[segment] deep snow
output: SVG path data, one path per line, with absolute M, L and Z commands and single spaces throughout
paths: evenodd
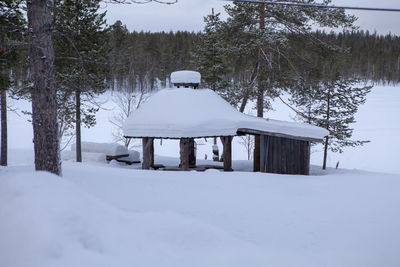
M 43 172 L 34 173 L 31 165 L 0 168 L 0 266 L 15 267 L 39 267 L 141 266 L 219 266 L 304 266 L 311 267 L 330 266 L 369 267 L 376 266 L 395 267 L 400 265 L 400 233 L 398 229 L 400 218 L 398 210 L 400 203 L 400 175 L 389 175 L 356 171 L 332 170 L 322 175 L 302 176 L 278 175 L 242 172 L 225 173 L 212 170 L 204 172 L 170 172 L 123 169 L 104 164 L 83 164 L 64 162 L 64 177 L 60 178 Z

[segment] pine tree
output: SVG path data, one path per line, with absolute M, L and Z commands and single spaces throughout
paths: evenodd
M 214 91 L 222 90 L 227 86 L 223 76 L 228 72 L 227 60 L 225 57 L 226 53 L 224 49 L 224 44 L 221 35 L 221 29 L 222 25 L 220 19 L 220 13 L 214 14 L 214 9 L 212 13 L 203 19 L 206 24 L 203 32 L 199 39 L 199 41 L 194 48 L 193 59 L 193 63 L 201 74 L 203 86 L 210 88 Z
M 12 82 L 10 78 L 11 74 L 11 70 L 16 64 L 21 54 L 21 41 L 23 37 L 22 34 L 25 23 L 25 21 L 22 14 L 21 1 L 12 0 L 8 1 L 1 1 L 0 4 L 0 90 L 1 122 L 1 144 L 0 165 L 7 166 L 7 91 L 10 87 Z
M 345 77 L 341 72 L 346 54 L 336 51 L 336 52 L 323 55 L 313 69 L 307 71 L 303 71 L 302 77 L 296 87 L 292 92 L 290 101 L 297 107 L 297 114 L 300 119 L 308 123 L 316 125 L 329 130 L 329 135 L 325 137 L 324 144 L 324 148 L 323 169 L 326 169 L 327 154 L 329 149 L 330 151 L 342 153 L 344 147 L 350 146 L 352 147 L 362 145 L 369 141 L 351 140 L 353 129 L 351 126 L 355 121 L 355 115 L 358 110 L 359 105 L 365 103 L 366 95 L 371 91 L 371 86 L 365 86 L 357 87 L 362 82 L 358 79 Z M 313 62 L 317 61 L 315 57 Z
M 229 17 L 226 23 L 226 29 L 232 37 L 230 44 L 233 50 L 247 50 L 256 57 L 258 62 L 257 66 L 258 70 L 257 75 L 257 90 L 256 94 L 257 102 L 257 116 L 263 117 L 264 108 L 270 107 L 269 103 L 269 99 L 275 97 L 280 93 L 276 89 L 281 81 L 281 74 L 286 73 L 280 69 L 280 59 L 284 59 L 287 55 L 283 53 L 288 42 L 286 33 L 293 32 L 309 35 L 312 23 L 324 27 L 350 27 L 355 19 L 353 16 L 346 16 L 343 10 L 320 9 L 301 7 L 270 5 L 266 9 L 266 5 L 243 3 L 234 3 L 234 5 L 225 7 Z M 321 5 L 327 5 L 331 1 L 322 1 Z M 311 0 L 306 3 L 317 3 L 317 1 Z M 283 1 L 286 2 L 296 2 L 294 1 Z
M 71 126 L 72 121 L 75 125 L 76 151 L 77 153 L 76 158 L 77 162 L 82 162 L 81 145 L 81 124 L 91 128 L 95 123 L 95 113 L 98 109 L 85 104 L 85 101 L 91 100 L 95 95 L 103 93 L 106 87 L 105 79 L 107 74 L 106 69 L 106 65 L 108 49 L 107 42 L 107 36 L 105 26 L 105 12 L 99 14 L 100 0 L 57 0 L 55 4 L 54 26 L 56 31 L 55 45 L 56 57 L 57 82 L 59 87 L 58 98 L 64 101 L 74 101 L 75 105 L 63 103 L 59 103 L 59 119 L 63 124 Z M 71 118 L 71 107 L 76 118 Z

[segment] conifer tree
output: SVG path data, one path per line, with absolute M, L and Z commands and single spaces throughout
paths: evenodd
M 366 95 L 371 91 L 371 86 L 363 86 L 359 87 L 360 79 L 346 77 L 341 72 L 346 54 L 340 51 L 336 51 L 322 56 L 314 69 L 304 70 L 303 74 L 295 88 L 292 92 L 290 100 L 297 108 L 296 112 L 299 118 L 305 122 L 319 126 L 328 130 L 330 134 L 324 138 L 324 148 L 323 169 L 326 169 L 327 156 L 328 150 L 336 152 L 342 153 L 344 147 L 350 146 L 352 147 L 362 145 L 369 141 L 353 140 L 351 139 L 353 131 L 352 124 L 355 123 L 355 115 L 360 105 L 365 103 Z M 317 62 L 316 57 L 313 62 Z
M 204 18 L 204 22 L 206 23 L 203 33 L 200 37 L 199 40 L 194 49 L 193 58 L 194 63 L 193 63 L 201 74 L 203 86 L 211 89 L 214 91 L 220 90 L 227 86 L 222 76 L 228 72 L 227 60 L 225 56 L 224 46 L 222 36 L 221 28 L 220 13 L 215 14 L 213 9 L 212 13 Z
M 225 8 L 229 16 L 226 22 L 227 29 L 232 37 L 230 44 L 233 49 L 238 49 L 247 50 L 257 57 L 258 64 L 257 87 L 257 116 L 263 116 L 263 111 L 265 107 L 269 108 L 269 99 L 276 96 L 280 93 L 275 90 L 281 79 L 280 73 L 286 73 L 279 69 L 279 60 L 285 57 L 283 49 L 287 44 L 287 33 L 291 32 L 309 35 L 312 23 L 324 27 L 351 27 L 355 19 L 353 16 L 346 16 L 343 10 L 322 9 L 314 8 L 271 5 L 265 5 L 246 3 L 234 3 L 233 6 L 226 6 Z M 306 3 L 313 3 L 317 4 L 328 5 L 330 0 L 319 3 L 315 0 L 311 0 Z M 296 2 L 294 1 L 283 1 L 286 2 Z M 236 33 L 235 37 L 231 35 Z
M 7 165 L 7 156 L 8 152 L 7 145 L 7 91 L 10 87 L 13 81 L 10 79 L 11 73 L 11 69 L 16 66 L 21 55 L 22 48 L 21 43 L 23 36 L 23 29 L 26 23 L 22 13 L 22 5 L 21 1 L 12 0 L 8 1 L 1 1 L 0 4 L 0 90 L 1 122 L 1 142 L 0 165 L 5 166 Z
M 59 89 L 58 94 L 59 104 L 59 119 L 63 126 L 72 127 L 72 123 L 75 123 L 76 152 L 76 161 L 82 162 L 81 147 L 81 123 L 88 127 L 95 125 L 95 113 L 98 109 L 89 105 L 85 105 L 85 101 L 91 100 L 95 95 L 100 94 L 105 90 L 106 86 L 105 82 L 106 76 L 106 65 L 108 49 L 105 25 L 105 12 L 99 13 L 100 4 L 100 0 L 56 0 L 55 5 L 54 27 L 56 31 L 55 40 L 56 66 L 57 74 L 56 76 Z M 74 101 L 74 105 L 68 104 L 70 101 Z M 66 129 L 60 128 L 61 133 Z M 75 114 L 74 118 L 70 115 Z

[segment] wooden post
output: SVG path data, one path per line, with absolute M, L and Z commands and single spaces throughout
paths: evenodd
M 233 171 L 232 166 L 232 141 L 233 137 L 231 136 L 224 136 L 226 137 L 221 137 L 221 139 L 223 146 L 223 152 L 224 158 L 223 156 L 224 167 L 224 171 Z
M 190 163 L 189 163 L 190 145 L 190 138 L 181 138 L 180 141 L 180 168 L 185 171 L 188 171 L 189 169 Z
M 143 154 L 142 169 L 149 169 L 154 166 L 154 138 L 143 138 L 142 140 Z
M 195 142 L 193 138 L 192 138 L 190 139 L 189 140 L 189 144 L 190 148 L 189 153 L 189 167 L 194 168 L 196 167 L 196 155 Z

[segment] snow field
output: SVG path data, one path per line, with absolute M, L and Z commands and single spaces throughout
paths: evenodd
M 241 172 L 225 173 L 212 170 L 204 172 L 170 172 L 123 169 L 107 165 L 96 165 L 65 162 L 63 179 L 46 173 L 29 171 L 32 166 L 0 168 L 0 266 L 14 267 L 125 266 L 213 266 L 218 267 L 229 266 L 333 266 L 377 266 L 394 267 L 400 265 L 400 234 L 397 228 L 400 223 L 399 204 L 400 176 L 355 171 L 331 170 L 326 175 L 303 176 L 277 175 Z

